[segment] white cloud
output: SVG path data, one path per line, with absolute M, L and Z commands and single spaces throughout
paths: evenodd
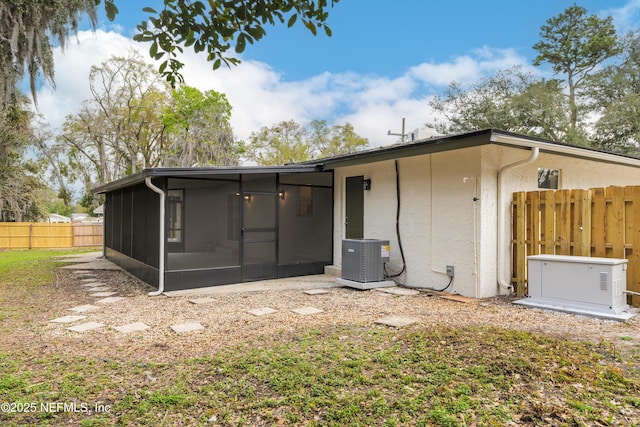
M 629 0 L 629 2 L 620 8 L 613 8 L 604 10 L 599 13 L 600 16 L 612 16 L 614 24 L 617 30 L 620 35 L 624 34 L 632 30 L 637 29 L 640 18 L 640 0 Z
M 470 83 L 481 77 L 512 66 L 526 64 L 525 59 L 512 50 L 483 47 L 466 55 L 453 58 L 449 62 L 416 64 L 397 78 L 349 73 L 323 73 L 304 80 L 286 81 L 281 73 L 264 63 L 248 60 L 230 69 L 224 68 L 214 71 L 204 57 L 188 52 L 181 59 L 185 62 L 184 75 L 186 83 L 202 90 L 212 89 L 226 94 L 233 108 L 232 124 L 237 137 L 244 139 L 261 127 L 292 119 L 304 124 L 313 119 L 325 119 L 330 125 L 348 122 L 354 125 L 356 132 L 369 139 L 371 146 L 392 144 L 398 139 L 387 135 L 388 131 L 400 133 L 402 117 L 406 118 L 406 132 L 421 127 L 434 115 L 428 105 L 428 99 L 434 92 L 445 87 L 454 80 L 463 83 Z M 70 43 L 63 55 L 56 49 L 55 56 L 57 90 L 44 85 L 38 92 L 39 110 L 54 128 L 60 126 L 66 115 L 78 108 L 83 100 L 89 98 L 88 76 L 91 65 L 100 64 L 113 55 L 126 55 L 131 48 L 141 50 L 143 57 L 147 57 L 146 48 L 115 32 L 99 30 L 94 32 L 82 32 L 78 34 L 79 43 Z

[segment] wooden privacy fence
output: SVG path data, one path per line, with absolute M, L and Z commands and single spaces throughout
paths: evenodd
M 103 242 L 103 224 L 81 224 L 59 223 L 10 223 L 4 222 L 0 224 L 0 249 L 23 249 L 66 248 L 88 246 L 101 246 Z
M 594 188 L 587 190 L 558 190 L 519 192 L 513 194 L 512 209 L 512 281 L 518 296 L 527 296 L 527 256 L 541 254 L 584 256 L 628 259 L 627 278 L 627 290 L 640 293 L 640 186 L 623 187 Z M 630 302 L 640 306 L 640 297 L 633 297 Z

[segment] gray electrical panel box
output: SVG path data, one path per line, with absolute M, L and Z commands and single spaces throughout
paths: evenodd
M 346 239 L 342 241 L 342 278 L 348 280 L 365 283 L 370 282 L 379 282 L 384 280 L 384 263 L 389 261 L 389 254 L 390 248 L 388 240 L 365 239 Z

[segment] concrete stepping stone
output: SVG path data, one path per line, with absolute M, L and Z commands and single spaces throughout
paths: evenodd
M 83 305 L 74 307 L 67 310 L 73 311 L 79 313 L 85 312 L 92 311 L 99 309 L 100 307 L 94 305 L 88 304 L 87 305 Z
M 249 313 L 256 316 L 261 316 L 265 315 L 272 314 L 279 311 L 270 307 L 260 307 L 262 308 L 253 309 L 248 311 L 248 313 Z
M 207 297 L 204 297 L 200 298 L 190 299 L 189 302 L 193 304 L 202 304 L 211 303 L 216 301 L 215 298 Z
M 398 328 L 404 327 L 417 322 L 418 320 L 410 317 L 404 316 L 388 316 L 377 320 L 376 319 L 375 323 Z
M 84 276 L 86 277 L 80 280 L 84 283 L 96 282 L 97 281 L 97 277 L 95 276 Z
M 295 313 L 302 315 L 311 315 L 315 314 L 322 313 L 324 310 L 308 306 L 310 307 L 304 307 L 291 310 Z
M 106 283 L 100 282 L 94 282 L 96 281 L 80 285 L 82 286 L 89 287 L 102 287 L 107 286 Z
M 66 328 L 68 330 L 75 332 L 82 333 L 87 331 L 104 327 L 104 324 L 96 322 L 88 322 L 86 323 L 85 323 L 70 327 Z
M 94 301 L 98 304 L 111 304 L 119 301 L 124 299 L 124 297 L 107 297 Z
M 376 289 L 376 291 L 395 295 L 410 296 L 418 295 L 421 293 L 417 290 L 398 287 L 392 287 L 388 288 L 380 288 Z
M 202 325 L 198 322 L 190 322 L 186 323 L 173 325 L 170 327 L 177 333 L 185 333 L 204 329 L 204 326 Z
M 137 323 L 134 323 L 113 327 L 116 331 L 123 333 L 128 333 L 141 331 L 145 330 L 149 328 L 149 326 L 145 324 L 140 322 L 135 322 Z
M 65 316 L 50 320 L 49 322 L 56 323 L 70 323 L 85 319 L 88 317 L 83 315 L 79 315 L 73 316 L 75 315 L 68 315 L 70 316 Z
M 308 295 L 315 295 L 328 294 L 329 292 L 328 290 L 324 289 L 311 289 L 303 291 L 303 292 Z
M 96 292 L 91 294 L 91 296 L 96 297 L 109 297 L 117 294 L 117 292 L 113 291 L 99 291 L 101 292 Z
M 91 272 L 87 270 L 74 270 L 74 273 L 78 275 L 85 274 L 91 274 Z
M 88 288 L 86 289 L 90 292 L 101 292 L 110 291 L 111 289 L 110 287 L 104 286 L 100 286 L 98 287 L 94 287 Z

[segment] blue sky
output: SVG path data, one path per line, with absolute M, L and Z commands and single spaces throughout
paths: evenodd
M 475 0 L 430 1 L 426 0 L 341 0 L 330 12 L 329 24 L 333 32 L 332 38 L 320 33 L 315 38 L 299 24 L 293 30 L 282 26 L 267 28 L 267 37 L 254 45 L 249 45 L 241 57 L 243 64 L 228 70 L 212 71 L 203 58 L 189 53 L 184 57 L 186 83 L 204 90 L 213 89 L 227 94 L 234 109 L 232 121 L 236 135 L 243 139 L 261 127 L 292 119 L 302 123 L 315 119 L 325 119 L 331 124 L 352 123 L 358 133 L 368 138 L 372 147 L 397 142 L 385 134 L 389 130 L 398 131 L 403 117 L 407 117 L 407 130 L 423 127 L 433 116 L 427 103 L 431 97 L 442 92 L 452 80 L 467 84 L 517 64 L 543 74 L 549 71 L 543 67 L 534 70 L 531 64 L 535 54 L 532 45 L 539 40 L 539 30 L 546 20 L 574 4 L 574 0 L 544 0 L 537 2 L 497 0 L 482 2 Z M 112 54 L 125 55 L 129 48 L 139 49 L 146 57 L 147 47 L 131 41 L 136 26 L 146 15 L 141 10 L 143 6 L 162 7 L 162 0 L 115 1 L 121 12 L 112 24 L 101 15 L 98 32 L 82 31 L 78 34 L 79 43 L 71 43 L 64 54 L 56 53 L 56 91 L 44 85 L 39 94 L 40 111 L 55 127 L 88 96 L 88 66 L 107 60 Z M 602 16 L 612 15 L 620 34 L 640 27 L 640 0 L 589 0 L 576 2 L 591 13 Z

